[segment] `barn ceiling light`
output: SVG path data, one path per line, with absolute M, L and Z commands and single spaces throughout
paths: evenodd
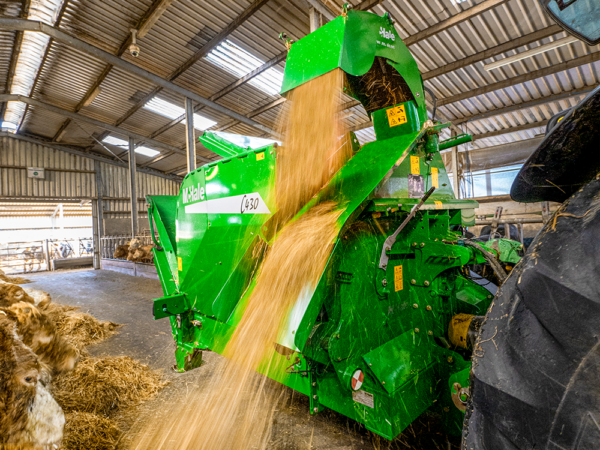
M 101 141 L 105 143 L 114 146 L 120 147 L 126 150 L 130 147 L 128 141 L 114 137 L 115 136 L 108 136 Z M 160 152 L 151 148 L 142 146 L 135 149 L 135 152 L 149 157 L 153 157 L 159 154 Z
M 207 60 L 228 72 L 237 76 L 242 77 L 264 64 L 265 62 L 228 40 L 226 40 L 209 53 L 206 57 Z M 252 78 L 248 83 L 253 85 L 269 95 L 276 95 L 280 92 L 283 80 L 283 73 L 277 68 L 273 67 Z
M 30 96 L 34 81 L 39 70 L 43 55 L 45 52 L 50 38 L 46 34 L 24 31 L 22 42 L 11 87 L 11 94 L 17 94 L 26 96 Z M 31 3 L 28 18 L 30 20 L 40 21 L 52 26 L 55 24 L 58 13 L 64 0 L 40 0 Z M 4 121 L 14 124 L 14 132 L 18 131 L 24 115 L 26 104 L 19 102 L 9 102 L 5 111 Z
M 185 109 L 182 107 L 159 98 L 155 97 L 144 105 L 144 108 L 163 116 L 173 120 L 178 118 L 185 114 Z M 198 130 L 203 131 L 217 124 L 217 122 L 207 118 L 198 114 L 193 115 L 194 128 Z M 181 123 L 186 124 L 185 120 Z
M 557 40 L 530 50 L 494 62 L 483 66 L 486 71 L 488 71 L 511 64 L 518 61 L 541 54 L 548 51 L 558 48 L 565 45 L 573 43 L 578 41 L 578 39 L 572 36 Z

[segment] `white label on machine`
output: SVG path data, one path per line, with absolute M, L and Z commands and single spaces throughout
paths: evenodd
M 352 396 L 353 394 L 353 400 L 356 402 L 371 408 L 374 408 L 374 398 L 373 394 L 367 392 L 362 390 L 358 390 L 360 391 L 353 391 Z
M 199 202 L 185 206 L 185 212 L 188 214 L 270 214 L 271 212 L 259 193 L 250 193 L 241 195 L 208 200 Z

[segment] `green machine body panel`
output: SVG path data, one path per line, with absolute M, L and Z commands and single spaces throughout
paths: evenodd
M 292 45 L 286 60 L 285 75 L 281 92 L 283 96 L 290 90 L 332 70 L 340 68 L 349 75 L 357 76 L 364 75 L 372 66 L 376 56 L 382 57 L 401 74 L 414 96 L 420 120 L 424 122 L 427 118 L 422 78 L 415 59 L 397 34 L 389 16 L 382 17 L 372 13 L 349 10 L 346 17 L 340 16 Z
M 439 152 L 439 133 L 449 125 L 426 122 L 421 79 L 413 59 L 394 31 L 386 17 L 349 10 L 346 17 L 339 17 L 292 45 L 286 66 L 283 93 L 337 67 L 355 76 L 368 71 L 376 56 L 383 56 L 398 66 L 417 99 L 372 113 L 377 140 L 363 145 L 298 214 L 298 218 L 317 203 L 333 200 L 342 211 L 332 252 L 314 291 L 299 298 L 281 327 L 275 347 L 282 364 L 263 365 L 257 370 L 309 397 L 311 415 L 328 407 L 353 419 L 391 440 L 426 410 L 440 413 L 449 432 L 459 434 L 464 414 L 453 405 L 450 379 L 463 379 L 470 366 L 467 354 L 448 345 L 448 326 L 455 313 L 484 314 L 493 297 L 488 290 L 469 279 L 467 265 L 485 262 L 478 249 L 462 245 L 460 227 L 474 225 L 475 201 L 455 198 Z M 198 352 L 204 349 L 222 353 L 241 318 L 254 288 L 266 246 L 274 238 L 267 233 L 269 219 L 278 211 L 274 193 L 277 168 L 277 143 L 255 150 L 245 149 L 209 133 L 203 142 L 226 158 L 197 169 L 184 178 L 178 197 L 148 197 L 151 225 L 158 236 L 155 261 L 165 295 L 153 302 L 154 318 L 169 317 L 176 343 L 177 368 L 181 371 L 198 366 Z M 432 186 L 435 190 L 387 248 L 384 244 Z M 267 367 L 287 367 L 283 372 L 269 372 Z

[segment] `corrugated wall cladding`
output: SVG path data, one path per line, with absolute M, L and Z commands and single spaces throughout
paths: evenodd
M 0 197 L 14 197 L 80 199 L 96 198 L 96 174 L 93 160 L 54 149 L 44 145 L 35 144 L 7 136 L 0 136 Z M 102 195 L 105 199 L 104 212 L 130 211 L 129 194 L 128 169 L 106 163 L 100 163 L 102 184 Z M 144 173 L 137 173 L 137 189 L 138 199 L 143 198 L 147 195 L 178 195 L 180 182 Z M 27 178 L 27 167 L 41 167 L 46 169 L 46 178 L 42 180 Z M 141 201 L 139 211 L 145 210 L 145 204 Z
M 104 163 L 101 163 L 102 179 L 103 211 L 111 213 L 123 212 L 126 214 L 112 214 L 105 216 L 112 218 L 128 218 L 131 210 L 129 198 L 130 194 L 128 178 L 128 169 Z M 137 173 L 136 179 L 137 193 L 138 200 L 146 197 L 146 195 L 177 195 L 179 192 L 180 183 L 160 177 L 142 173 Z M 145 202 L 138 201 L 138 213 L 146 210 Z
M 62 198 L 92 198 L 96 196 L 95 176 L 93 160 L 64 152 L 49 147 L 4 136 L 0 138 L 0 197 L 24 197 L 41 198 L 45 197 Z M 11 168 L 12 166 L 25 167 L 41 167 L 47 169 L 44 180 L 28 178 L 26 168 Z

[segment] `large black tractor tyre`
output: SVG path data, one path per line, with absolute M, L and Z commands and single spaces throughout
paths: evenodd
M 565 202 L 542 230 L 521 262 L 517 265 L 499 291 L 488 312 L 474 351 L 471 378 L 471 399 L 466 411 L 462 450 L 600 450 L 600 180 L 596 178 Z

